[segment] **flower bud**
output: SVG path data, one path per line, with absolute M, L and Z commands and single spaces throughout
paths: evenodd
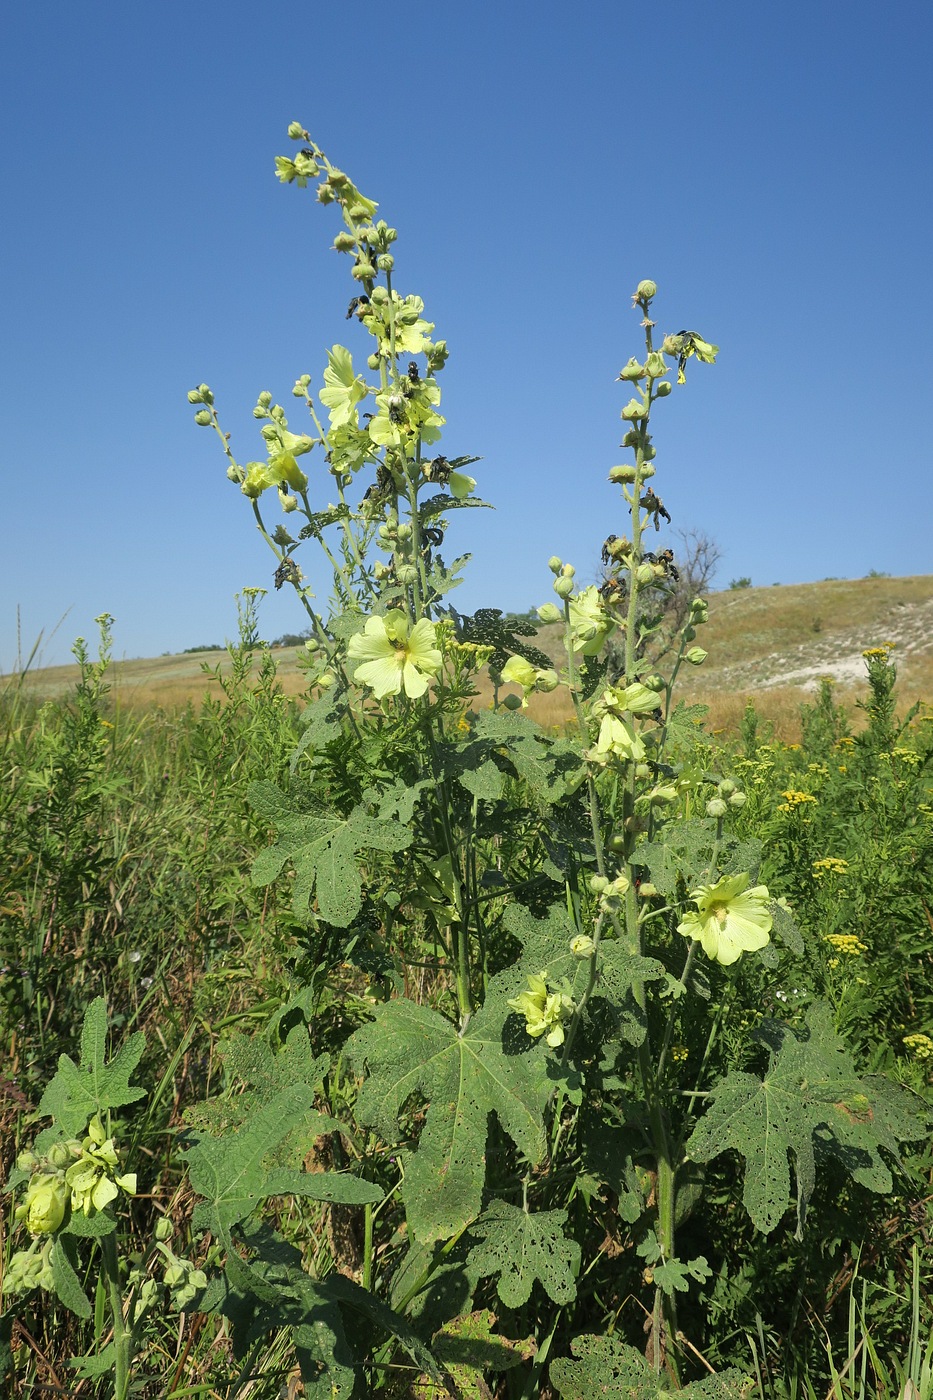
M 652 351 L 648 356 L 646 361 L 645 368 L 647 376 L 652 379 L 659 379 L 668 372 L 668 367 L 665 362 L 662 354 L 656 351 Z
M 719 819 L 723 817 L 727 814 L 727 804 L 721 797 L 714 797 L 707 802 L 706 807 L 707 815 L 713 818 Z
M 559 574 L 563 566 L 561 560 L 556 556 L 552 556 L 548 561 L 548 568 L 555 574 Z
M 730 779 L 724 779 L 718 784 L 717 791 L 718 795 L 724 797 L 729 797 L 732 793 L 736 791 L 736 783 Z
M 654 476 L 656 473 L 656 469 L 651 462 L 646 460 L 641 468 L 640 477 L 642 481 L 647 480 Z
M 678 795 L 676 787 L 665 785 L 657 788 L 651 793 L 649 799 L 652 804 L 661 805 L 669 805 L 677 801 Z
M 609 888 L 611 883 L 606 876 L 598 874 L 592 874 L 589 879 L 589 887 L 592 893 L 599 895 L 605 893 Z
M 379 270 L 385 273 L 390 273 L 394 267 L 394 258 L 391 254 L 385 253 L 377 255 L 376 265 Z
M 198 404 L 202 402 L 200 391 L 197 389 L 188 391 L 187 395 L 187 399 L 190 405 Z
M 194 417 L 195 423 L 200 426 L 210 426 L 212 422 L 212 417 L 210 412 L 206 409 L 202 409 L 197 412 Z
M 418 571 L 416 566 L 409 564 L 404 564 L 397 567 L 396 573 L 399 583 L 405 586 L 411 585 L 417 582 L 418 576 Z
M 522 698 L 516 695 L 510 694 L 505 697 L 502 703 L 507 710 L 519 710 L 522 706 Z
M 631 464 L 626 464 L 615 466 L 610 469 L 608 476 L 609 481 L 618 484 L 635 482 L 637 474 L 636 467 Z
M 549 602 L 544 604 L 537 609 L 537 615 L 544 624 L 560 622 L 563 616 L 560 610 L 552 603 Z
M 566 578 L 573 578 L 575 575 L 575 567 L 569 563 L 564 563 L 561 568 L 561 575 Z
M 636 579 L 639 584 L 646 584 L 651 582 L 655 578 L 653 566 L 649 563 L 643 563 L 636 569 Z
M 289 138 L 295 140 L 308 139 L 307 134 L 301 124 L 301 123 L 294 121 L 289 124 L 287 131 Z
M 702 665 L 709 653 L 701 647 L 696 646 L 690 648 L 685 654 L 685 659 L 691 664 L 697 666 Z
M 376 269 L 372 264 L 366 261 L 360 261 L 353 267 L 351 276 L 358 281 L 373 280 L 376 275 Z
M 570 950 L 573 956 L 582 960 L 590 958 L 596 950 L 596 946 L 593 939 L 586 935 L 576 935 L 571 939 L 570 946 Z
M 280 490 L 279 493 L 280 504 L 284 512 L 290 513 L 298 509 L 299 504 L 298 500 L 295 496 Z
M 549 668 L 536 671 L 535 689 L 542 693 L 551 693 L 559 686 L 559 678 L 556 672 Z
M 659 892 L 656 886 L 650 882 L 646 881 L 642 881 L 638 888 L 637 893 L 639 898 L 646 899 L 656 897 Z
M 61 1169 L 69 1166 L 73 1159 L 72 1152 L 68 1144 L 63 1142 L 58 1142 L 51 1146 L 47 1155 L 48 1164 L 56 1169 Z
M 165 1216 L 161 1216 L 155 1224 L 154 1233 L 157 1241 L 165 1242 L 171 1239 L 174 1232 L 174 1228 L 169 1217 Z
M 709 609 L 707 601 L 703 599 L 695 598 L 690 605 L 690 614 L 693 621 L 698 624 L 705 623 L 708 619 Z
M 64 1217 L 67 1194 L 64 1182 L 55 1176 L 39 1174 L 32 1177 L 27 1197 L 27 1228 L 33 1236 L 52 1234 L 60 1228 Z
M 245 475 L 241 467 L 231 463 L 226 470 L 226 475 L 229 480 L 240 485 L 244 481 Z
M 355 250 L 358 245 L 358 240 L 353 234 L 348 231 L 341 231 L 335 237 L 333 245 L 334 250 L 341 252 L 349 252 Z
M 643 366 L 632 356 L 618 376 L 619 380 L 632 382 L 637 381 L 645 377 L 645 371 Z
M 745 804 L 747 800 L 746 794 L 741 791 L 735 791 L 728 799 L 730 806 L 737 809 L 741 809 Z
M 635 421 L 644 419 L 647 415 L 648 411 L 643 400 L 632 398 L 621 412 L 621 417 L 627 421 Z
M 655 282 L 649 279 L 639 281 L 636 293 L 638 300 L 647 302 L 653 299 L 657 292 L 657 286 Z
M 629 429 L 625 434 L 621 443 L 621 447 L 637 447 L 641 440 L 640 433 L 634 429 Z
M 672 384 L 668 381 L 661 381 L 655 385 L 655 391 L 656 397 L 661 398 L 668 396 L 672 391 Z
M 553 586 L 555 593 L 562 598 L 568 598 L 573 594 L 574 586 L 572 578 L 561 575 L 555 579 Z
M 252 416 L 257 419 L 262 419 L 268 416 L 265 409 L 261 405 L 257 404 L 252 411 Z
M 638 763 L 635 768 L 635 775 L 637 779 L 643 780 L 651 777 L 652 771 L 649 765 L 645 763 Z
M 198 392 L 201 396 L 201 401 L 210 406 L 214 401 L 214 397 L 208 385 L 202 383 L 198 387 Z
M 661 352 L 668 355 L 675 357 L 679 356 L 683 348 L 684 338 L 682 335 L 666 335 L 662 341 Z

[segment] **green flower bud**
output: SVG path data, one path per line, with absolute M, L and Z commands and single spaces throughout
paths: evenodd
M 618 379 L 622 381 L 638 381 L 645 377 L 645 368 L 632 356 L 620 373 Z
M 242 468 L 235 464 L 230 464 L 226 471 L 226 475 L 229 480 L 240 485 L 245 479 L 245 475 Z
M 655 575 L 653 566 L 649 563 L 643 563 L 636 569 L 636 579 L 639 584 L 645 584 L 649 583 L 654 579 Z
M 61 1178 L 52 1175 L 38 1174 L 31 1178 L 26 1200 L 27 1208 L 27 1228 L 33 1236 L 52 1234 L 56 1232 L 63 1222 L 68 1193 Z
M 502 703 L 507 710 L 519 710 L 522 706 L 522 698 L 516 695 L 510 694 L 505 697 Z
M 577 935 L 570 941 L 570 950 L 573 956 L 582 960 L 590 958 L 596 950 L 596 946 L 593 939 L 586 935 Z
M 567 599 L 573 594 L 574 586 L 572 578 L 561 575 L 555 579 L 553 586 L 555 593 L 562 598 Z
M 692 642 L 696 636 L 696 629 L 692 624 L 688 624 L 683 630 L 684 639 L 688 642 Z
M 697 646 L 690 648 L 685 654 L 685 658 L 691 665 L 700 666 L 707 658 L 708 652 L 701 647 Z
M 637 474 L 636 467 L 630 464 L 622 464 L 624 465 L 615 466 L 610 469 L 608 476 L 609 481 L 616 484 L 627 483 L 633 483 L 636 479 Z
M 651 794 L 649 799 L 652 804 L 661 805 L 669 805 L 677 801 L 678 795 L 676 787 L 667 785 L 657 787 Z
M 294 121 L 288 125 L 287 133 L 290 139 L 296 140 L 309 139 L 307 134 L 301 124 L 301 123 Z
M 621 417 L 627 421 L 635 421 L 644 419 L 647 415 L 648 411 L 643 400 L 632 398 L 621 412 Z
M 189 390 L 187 394 L 187 399 L 190 405 L 198 404 L 202 402 L 202 398 L 199 389 Z
M 376 269 L 370 262 L 362 261 L 356 264 L 352 270 L 352 274 L 353 278 L 359 281 L 372 280 L 376 277 Z
M 38 1165 L 39 1161 L 38 1157 L 32 1152 L 28 1150 L 24 1150 L 19 1153 L 16 1159 L 16 1166 L 21 1172 L 32 1173 Z
M 383 253 L 377 256 L 376 263 L 377 268 L 384 273 L 388 273 L 392 271 L 394 267 L 394 258 L 391 254 Z
M 195 423 L 200 426 L 210 426 L 212 422 L 212 417 L 210 412 L 206 409 L 202 409 L 195 414 L 194 419 Z
M 252 411 L 252 416 L 257 419 L 263 419 L 268 416 L 266 410 L 261 405 L 257 404 Z
M 646 899 L 656 897 L 659 892 L 656 886 L 651 883 L 646 881 L 642 881 L 638 888 L 637 893 L 639 898 Z
M 348 211 L 349 215 L 352 219 L 360 220 L 369 216 L 370 211 L 366 204 L 360 203 L 356 203 L 351 205 Z
M 638 763 L 635 768 L 635 776 L 639 779 L 646 779 L 651 777 L 651 769 L 649 765 L 645 763 Z
M 683 349 L 684 339 L 683 335 L 668 335 L 663 338 L 661 349 L 662 353 L 674 357 L 678 357 Z
M 655 282 L 649 279 L 639 281 L 636 291 L 636 295 L 639 300 L 647 302 L 653 299 L 657 292 L 657 286 Z
M 589 887 L 592 893 L 599 895 L 607 891 L 611 885 L 609 879 L 605 876 L 597 874 L 592 874 L 589 879 Z
M 641 440 L 640 432 L 634 429 L 629 429 L 625 434 L 621 443 L 621 447 L 630 447 L 634 448 L 638 446 Z
M 208 385 L 202 383 L 198 387 L 198 391 L 201 396 L 201 399 L 205 404 L 210 405 L 214 403 L 214 397 Z
M 290 513 L 298 509 L 299 505 L 298 499 L 293 495 L 284 492 L 280 490 L 279 493 L 280 504 L 284 512 Z
M 668 396 L 672 391 L 672 384 L 668 381 L 661 381 L 655 385 L 655 391 L 656 397 L 661 398 Z
M 740 809 L 744 806 L 747 800 L 746 794 L 741 791 L 735 791 L 728 799 L 729 803 L 733 808 Z
M 642 481 L 650 479 L 652 477 L 656 474 L 656 469 L 651 462 L 646 460 L 641 469 L 640 476 Z
M 718 796 L 727 797 L 737 790 L 735 782 L 730 779 L 723 779 L 718 785 L 717 790 Z
M 317 191 L 316 198 L 322 205 L 326 205 L 334 201 L 335 197 L 334 192 L 326 182 L 322 182 Z M 279 178 L 288 183 L 286 176 L 280 173 Z M 279 162 L 278 157 L 276 161 L 277 167 Z
M 695 598 L 690 605 L 690 613 L 692 620 L 698 624 L 704 623 L 708 620 L 709 608 L 708 603 L 705 599 Z
M 161 1216 L 155 1224 L 154 1234 L 157 1241 L 165 1242 L 171 1239 L 174 1232 L 174 1228 L 171 1219 L 166 1216 Z
M 358 239 L 351 233 L 347 231 L 342 231 L 336 235 L 333 245 L 334 249 L 339 252 L 349 252 L 355 250 L 358 245 Z
M 559 678 L 556 672 L 552 669 L 544 669 L 538 671 L 536 675 L 535 689 L 542 693 L 551 693 L 559 686 Z
M 408 564 L 398 566 L 396 572 L 399 583 L 406 586 L 414 584 L 418 578 L 418 571 L 416 566 Z
M 568 578 L 573 578 L 575 575 L 575 567 L 569 563 L 564 563 L 561 568 L 561 576 Z
M 656 351 L 652 351 L 648 356 L 646 361 L 645 368 L 647 376 L 652 379 L 661 379 L 668 371 L 668 367 L 665 362 L 662 354 Z
M 719 819 L 725 816 L 728 810 L 726 802 L 721 797 L 713 797 L 706 805 L 706 811 L 708 816 Z
M 73 1159 L 73 1154 L 68 1143 L 59 1142 L 52 1145 L 47 1155 L 47 1160 L 50 1166 L 57 1170 L 67 1167 Z
M 552 556 L 548 561 L 548 567 L 554 574 L 558 574 L 561 572 L 563 565 L 561 560 L 556 556 Z
M 407 540 L 411 538 L 413 532 L 411 524 L 407 522 L 401 522 L 397 529 L 397 538 L 400 540 Z
M 380 359 L 378 354 L 371 354 L 367 359 L 367 364 L 371 371 L 378 371 L 380 364 Z
M 562 611 L 553 604 L 549 602 L 544 604 L 537 609 L 537 614 L 540 620 L 545 624 L 561 622 L 563 616 Z

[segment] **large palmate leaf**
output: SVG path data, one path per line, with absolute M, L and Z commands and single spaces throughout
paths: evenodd
M 106 1060 L 107 1015 L 105 997 L 93 1000 L 85 1013 L 81 1037 L 80 1067 L 67 1055 L 60 1055 L 57 1072 L 46 1088 L 39 1106 L 40 1115 L 55 1118 L 58 1129 L 66 1138 L 79 1135 L 94 1115 L 135 1102 L 146 1096 L 146 1089 L 130 1085 L 129 1079 L 145 1049 L 145 1036 L 140 1032 L 131 1035 L 108 1065 Z
M 310 812 L 298 812 L 285 794 L 271 783 L 255 783 L 249 787 L 249 800 L 255 810 L 278 828 L 279 842 L 259 853 L 252 867 L 253 884 L 263 886 L 273 882 L 287 862 L 293 863 L 296 875 L 293 891 L 294 907 L 299 916 L 305 915 L 312 897 L 316 894 L 318 912 L 323 920 L 338 927 L 347 927 L 360 910 L 362 885 L 356 855 L 362 849 L 396 852 L 410 845 L 412 832 L 398 821 L 371 816 L 361 803 L 345 818 L 325 808 Z
M 771 1060 L 765 1078 L 734 1070 L 712 1093 L 712 1103 L 690 1137 L 686 1148 L 694 1159 L 706 1162 L 729 1148 L 739 1150 L 747 1161 L 743 1200 L 756 1227 L 766 1233 L 774 1229 L 789 1206 L 790 1185 L 788 1154 L 793 1153 L 797 1185 L 797 1232 L 799 1237 L 815 1182 L 816 1159 L 820 1156 L 834 1156 L 860 1184 L 880 1193 L 891 1191 L 891 1175 L 878 1150 L 883 1148 L 897 1159 L 899 1141 L 917 1140 L 928 1132 L 929 1118 L 917 1097 L 879 1076 L 859 1079 L 849 1055 L 834 1032 L 830 1009 L 816 1002 L 808 1014 L 806 1028 L 798 1032 L 778 1022 L 765 1022 L 757 1036 L 772 1048 Z
M 481 1277 L 496 1275 L 499 1298 L 509 1307 L 518 1308 L 528 1301 L 534 1281 L 539 1281 L 554 1302 L 563 1305 L 572 1302 L 576 1295 L 576 1278 L 580 1261 L 580 1245 L 565 1237 L 563 1229 L 568 1213 L 561 1210 L 531 1213 L 500 1200 L 494 1200 L 470 1228 L 469 1234 L 480 1241 L 470 1250 L 469 1261 L 471 1269 Z
M 567 790 L 566 776 L 579 767 L 579 755 L 574 745 L 566 740 L 554 738 L 526 717 L 515 713 L 484 710 L 477 716 L 475 731 L 477 737 L 492 741 L 503 750 L 539 808 L 543 808 L 560 800 Z M 551 664 L 546 656 L 543 662 L 533 656 L 528 658 L 535 666 Z M 519 654 L 528 653 L 526 647 Z
M 535 1046 L 525 1053 L 505 1054 L 502 1027 L 509 1011 L 501 997 L 490 996 L 463 1033 L 432 1009 L 399 997 L 378 1009 L 374 1021 L 358 1030 L 347 1045 L 356 1068 L 369 1067 L 369 1075 L 357 1103 L 357 1119 L 376 1128 L 389 1141 L 399 1137 L 398 1119 L 411 1099 L 429 1104 L 417 1151 L 407 1157 L 402 1191 L 409 1227 L 417 1239 L 427 1242 L 452 1237 L 480 1213 L 485 1175 L 485 1152 L 489 1113 L 495 1113 L 504 1129 L 530 1161 L 536 1162 L 544 1152 L 542 1116 L 549 1089 L 543 1058 Z
M 731 1370 L 696 1381 L 675 1392 L 665 1373 L 656 1373 L 638 1351 L 611 1335 L 600 1336 L 584 1335 L 573 1340 L 571 1347 L 575 1359 L 563 1358 L 553 1361 L 550 1367 L 550 1380 L 564 1400 L 604 1400 L 605 1396 L 617 1400 L 675 1400 L 708 1400 L 744 1400 L 749 1390 L 749 1380 L 737 1370 Z
M 453 1317 L 432 1339 L 432 1350 L 436 1358 L 446 1369 L 455 1385 L 459 1400 L 488 1400 L 492 1393 L 483 1380 L 483 1372 L 498 1373 L 518 1366 L 535 1354 L 535 1343 L 531 1337 L 519 1342 L 503 1337 L 492 1331 L 496 1319 L 489 1310 L 484 1309 L 462 1316 Z M 425 1376 L 417 1391 L 422 1400 L 449 1400 L 451 1392 L 447 1385 L 441 1387 Z
M 194 1229 L 205 1229 L 225 1237 L 232 1225 L 246 1219 L 262 1199 L 277 1195 L 296 1195 L 318 1200 L 348 1204 L 369 1204 L 382 1198 L 379 1187 L 352 1175 L 326 1172 L 310 1173 L 268 1168 L 263 1162 L 311 1106 L 313 1091 L 304 1084 L 287 1087 L 256 1110 L 249 1122 L 217 1139 L 205 1133 L 194 1134 L 192 1145 L 186 1150 L 190 1182 L 196 1193 L 205 1198 L 193 1210 Z

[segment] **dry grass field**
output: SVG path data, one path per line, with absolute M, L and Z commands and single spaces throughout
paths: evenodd
M 823 675 L 834 679 L 838 700 L 851 705 L 865 693 L 863 649 L 893 641 L 902 709 L 918 701 L 933 705 L 933 579 L 933 575 L 898 578 L 872 578 L 729 590 L 710 594 L 710 619 L 700 638 L 710 657 L 701 669 L 683 668 L 679 693 L 684 700 L 709 706 L 709 727 L 716 731 L 734 731 L 751 697 L 763 718 L 773 724 L 776 737 L 793 742 L 799 735 L 799 706 L 813 696 Z M 206 694 L 221 694 L 202 666 L 229 668 L 227 653 L 210 651 L 113 663 L 114 699 L 123 706 L 170 710 L 201 701 Z M 54 697 L 74 685 L 78 669 L 74 665 L 31 670 L 25 682 L 37 697 Z M 528 712 L 543 725 L 565 724 L 571 713 L 565 691 L 532 697 Z M 304 686 L 295 648 L 276 649 L 280 683 L 287 694 L 300 695 Z M 558 626 L 542 627 L 537 642 L 560 666 Z M 492 687 L 483 682 L 479 703 L 489 703 Z

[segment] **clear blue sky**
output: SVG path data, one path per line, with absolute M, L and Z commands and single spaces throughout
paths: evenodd
M 391 4 L 110 3 L 8 6 L 0 62 L 3 312 L 0 430 L 0 668 L 14 665 L 18 603 L 24 648 L 68 614 L 42 658 L 51 665 L 104 609 L 116 614 L 116 654 L 144 656 L 222 640 L 236 629 L 233 596 L 242 585 L 270 585 L 274 566 L 209 432 L 195 428 L 185 390 L 209 382 L 241 462 L 262 454 L 251 407 L 262 388 L 284 401 L 301 371 L 319 385 L 326 347 L 340 340 L 359 350 L 364 333 L 343 318 L 350 290 L 347 262 L 329 250 L 338 215 L 273 178 L 273 156 L 292 150 L 284 129 L 296 117 L 398 229 L 396 286 L 420 294 L 452 354 L 442 382 L 446 455 L 477 453 L 480 490 L 498 509 L 456 516 L 445 553 L 474 550 L 469 580 L 451 599 L 462 611 L 485 605 L 522 609 L 551 597 L 546 559 L 555 552 L 592 577 L 603 537 L 624 525 L 605 473 L 620 457 L 620 410 L 628 395 L 614 376 L 641 343 L 629 297 L 640 277 L 656 279 L 661 330 L 695 329 L 722 347 L 717 367 L 697 366 L 656 417 L 657 486 L 677 524 L 708 530 L 724 551 L 718 583 L 747 574 L 755 583 L 932 572 L 931 372 L 933 368 L 933 164 L 930 109 L 933 9 L 928 2 L 682 0 L 663 6 L 604 0 L 574 5 L 513 0 Z M 268 636 L 303 624 L 285 590 L 266 601 L 262 627 Z

